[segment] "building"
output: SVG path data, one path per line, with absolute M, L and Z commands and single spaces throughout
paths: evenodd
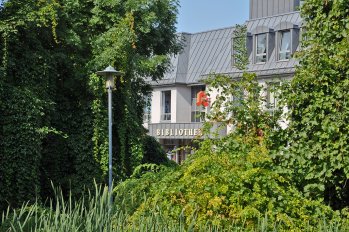
M 172 68 L 161 81 L 151 83 L 153 90 L 150 107 L 145 110 L 145 126 L 149 131 L 149 135 L 156 137 L 163 146 L 166 151 L 171 151 L 176 148 L 189 146 L 195 146 L 193 139 L 198 135 L 207 109 L 196 106 L 196 97 L 198 92 L 206 89 L 201 80 L 212 73 L 229 75 L 233 78 L 239 77 L 242 73 L 233 66 L 234 38 L 234 27 L 229 27 L 192 34 L 188 33 L 179 33 L 179 38 L 184 44 L 182 52 L 171 59 Z M 298 49 L 301 31 L 301 18 L 298 10 L 303 1 L 297 0 L 250 0 L 250 16 L 247 22 L 247 46 L 249 61 L 248 71 L 256 73 L 260 84 L 270 86 L 283 80 L 292 78 L 297 61 L 290 56 Z M 169 154 L 172 159 L 179 163 L 192 151 L 189 147 Z M 273 95 L 267 93 L 269 106 L 275 106 L 277 102 Z M 222 134 L 227 132 L 222 130 Z

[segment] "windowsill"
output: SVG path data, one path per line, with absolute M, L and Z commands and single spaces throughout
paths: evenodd
M 166 120 L 168 121 L 164 120 L 161 120 L 160 123 L 171 123 L 171 120 Z
M 256 63 L 253 64 L 257 65 L 262 65 L 268 63 L 266 62 L 260 62 Z
M 281 60 L 277 60 L 276 62 L 287 62 L 291 60 L 289 59 L 285 59 Z
M 191 121 L 185 122 L 179 122 L 163 121 L 157 121 L 159 122 L 154 122 L 148 123 L 148 125 L 152 125 L 165 124 L 170 124 L 177 125 L 175 124 L 186 125 L 193 125 L 198 126 L 196 125 L 200 126 L 204 123 L 206 122 L 189 122 Z

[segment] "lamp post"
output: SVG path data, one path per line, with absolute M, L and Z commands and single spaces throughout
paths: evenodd
M 108 129 L 109 134 L 108 139 L 109 137 L 109 162 L 108 167 L 109 173 L 108 190 L 110 197 L 110 205 L 112 202 L 112 90 L 115 88 L 114 77 L 119 76 L 123 73 L 116 71 L 113 67 L 109 66 L 104 70 L 102 71 L 98 71 L 97 74 L 98 75 L 105 77 L 106 83 L 106 87 L 108 91 L 108 125 L 109 131 Z

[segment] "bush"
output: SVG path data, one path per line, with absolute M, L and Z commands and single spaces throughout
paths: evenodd
M 95 192 L 75 202 L 70 199 L 64 201 L 60 192 L 55 199 L 51 202 L 49 207 L 44 207 L 37 203 L 32 205 L 24 204 L 21 208 L 11 211 L 4 212 L 0 218 L 0 231 L 58 231 L 71 232 L 82 231 L 86 232 L 113 231 L 132 231 L 149 232 L 166 231 L 170 232 L 185 231 L 208 231 L 212 232 L 221 231 L 245 231 L 253 228 L 257 231 L 269 231 L 269 227 L 274 231 L 279 231 L 287 227 L 269 216 L 271 214 L 261 214 L 259 218 L 254 221 L 248 215 L 240 220 L 233 220 L 228 223 L 220 225 L 214 225 L 210 222 L 203 224 L 200 220 L 200 213 L 193 214 L 189 220 L 184 210 L 172 220 L 168 216 L 169 209 L 164 208 L 162 203 L 161 207 L 148 208 L 146 212 L 143 207 L 150 206 L 147 202 L 140 204 L 144 212 L 141 216 L 138 211 L 136 214 L 130 215 L 121 208 L 110 207 L 109 202 L 109 196 L 106 188 L 96 186 Z M 303 231 L 322 231 L 326 232 L 337 231 L 348 231 L 349 228 L 345 221 L 328 220 L 325 216 L 315 225 L 306 226 Z M 163 173 L 156 175 L 153 173 L 148 173 L 143 176 L 144 179 L 151 179 L 147 174 L 159 177 L 153 184 L 153 188 L 160 181 L 161 177 L 166 177 L 171 171 L 176 172 L 180 170 L 163 169 Z M 135 186 L 140 185 L 142 179 L 131 179 L 138 182 Z M 115 199 L 117 204 L 120 199 Z M 293 231 L 300 231 L 298 228 Z
M 187 160 L 183 166 L 173 169 L 165 168 L 157 173 L 147 173 L 138 179 L 132 178 L 119 185 L 115 190 L 117 195 L 115 203 L 120 209 L 131 215 L 130 223 L 157 212 L 170 221 L 175 222 L 180 217 L 188 228 L 195 219 L 195 227 L 197 228 L 209 225 L 213 226 L 228 227 L 233 224 L 241 228 L 256 229 L 260 226 L 262 220 L 267 221 L 268 229 L 272 229 L 276 226 L 281 230 L 302 230 L 319 228 L 319 221 L 325 220 L 336 224 L 340 219 L 338 214 L 320 202 L 306 199 L 288 180 L 272 170 L 273 162 L 269 156 L 269 152 L 262 140 L 251 137 L 243 137 L 232 134 L 220 140 L 205 140 L 195 155 Z

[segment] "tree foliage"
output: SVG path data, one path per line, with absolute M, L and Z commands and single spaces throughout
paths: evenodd
M 294 78 L 285 92 L 285 102 L 289 110 L 289 118 L 290 122 L 285 140 L 287 140 L 289 145 L 284 152 L 282 157 L 277 158 L 284 164 L 282 169 L 289 171 L 288 175 L 293 176 L 299 186 L 311 197 L 324 199 L 335 208 L 340 208 L 349 204 L 349 190 L 347 182 L 349 175 L 349 129 L 348 125 L 349 121 L 348 89 L 349 83 L 349 65 L 348 61 L 349 55 L 349 21 L 348 0 L 319 1 L 315 0 L 307 0 L 302 7 L 301 12 L 304 22 L 302 48 L 297 57 L 300 61 L 300 65 L 297 70 Z
M 116 1 L 108 2 L 102 1 L 93 9 L 96 13 L 92 19 L 93 25 L 98 26 L 102 24 L 105 28 L 103 34 L 97 34 L 93 44 L 94 56 L 90 63 L 91 66 L 102 68 L 106 63 L 110 63 L 125 73 L 124 77 L 117 79 L 113 105 L 114 111 L 114 122 L 114 136 L 118 139 L 114 140 L 115 172 L 120 178 L 124 178 L 132 174 L 133 169 L 142 162 L 142 139 L 141 135 L 145 133 L 142 124 L 143 107 L 145 103 L 144 95 L 149 93 L 150 87 L 145 83 L 144 76 L 150 77 L 155 80 L 161 78 L 169 63 L 168 54 L 177 52 L 179 48 L 174 37 L 175 30 L 176 12 L 177 2 L 168 0 L 158 1 Z M 100 125 L 105 123 L 105 110 L 105 95 L 101 94 L 104 87 L 103 81 L 92 75 L 90 81 L 95 99 L 93 103 L 94 123 L 94 137 L 95 155 L 101 155 L 100 159 L 106 162 L 107 152 L 106 131 L 100 130 Z M 109 8 L 123 9 L 120 15 L 108 14 L 99 14 Z
M 151 90 L 142 77 L 146 76 L 155 79 L 159 79 L 168 66 L 168 54 L 178 51 L 175 33 L 177 6 L 177 0 L 108 1 L 92 0 L 81 1 L 71 0 L 50 0 L 30 1 L 8 0 L 0 9 L 0 144 L 0 208 L 9 203 L 15 206 L 26 200 L 35 201 L 36 198 L 45 198 L 51 194 L 50 180 L 62 187 L 64 192 L 70 189 L 75 194 L 92 185 L 94 177 L 98 182 L 103 182 L 107 168 L 107 148 L 106 93 L 103 80 L 94 75 L 97 70 L 101 70 L 110 65 L 124 72 L 124 76 L 116 81 L 117 88 L 113 94 L 114 127 L 113 146 L 114 172 L 118 180 L 132 174 L 134 167 L 141 163 L 143 152 L 142 138 L 146 131 L 142 129 L 143 95 Z
M 246 70 L 247 66 L 249 62 L 248 58 L 247 43 L 246 35 L 247 33 L 247 26 L 245 25 L 236 25 L 234 29 L 233 36 L 233 52 L 232 57 L 234 65 L 234 66 L 240 70 Z
M 276 120 L 278 120 L 281 112 L 275 112 L 275 114 L 271 114 L 265 110 L 266 106 L 266 98 L 265 94 L 266 88 L 258 83 L 257 76 L 253 73 L 247 73 L 243 73 L 241 78 L 233 80 L 229 76 L 221 75 L 213 75 L 205 81 L 209 87 L 209 91 L 213 90 L 217 90 L 219 94 L 214 101 L 211 107 L 208 117 L 209 123 L 219 123 L 223 126 L 232 126 L 235 133 L 242 135 L 252 135 L 264 137 L 266 134 L 280 127 Z

